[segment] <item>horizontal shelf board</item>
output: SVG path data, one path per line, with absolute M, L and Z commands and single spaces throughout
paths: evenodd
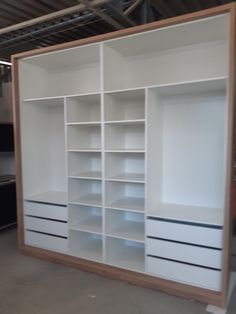
M 101 121 L 90 121 L 92 122 L 87 121 L 89 122 L 67 122 L 66 125 L 101 125 Z
M 86 219 L 70 225 L 69 228 L 72 230 L 79 230 L 87 232 L 102 233 L 102 216 L 95 215 L 91 215 L 90 217 Z
M 145 240 L 142 240 L 136 239 L 132 237 L 120 235 L 121 236 L 108 232 L 107 231 L 106 236 L 107 236 L 117 239 L 131 241 L 139 243 L 145 243 Z
M 97 90 L 97 91 L 85 93 L 71 94 L 66 95 L 63 97 L 67 98 L 70 98 L 84 96 L 100 95 L 101 91 Z
M 103 123 L 108 124 L 143 124 L 147 121 L 144 119 L 132 119 L 134 120 L 128 119 L 130 120 L 120 120 L 106 121 Z
M 100 171 L 90 171 L 86 172 L 82 172 L 73 174 L 68 176 L 69 178 L 73 178 L 90 179 L 102 179 L 102 172 Z
M 224 218 L 224 209 L 203 207 L 187 205 L 177 204 L 161 203 L 153 210 L 148 210 L 146 215 L 161 218 L 177 220 L 196 223 L 202 223 L 212 225 L 217 225 L 222 226 Z
M 101 149 L 68 149 L 67 152 L 101 152 Z
M 62 205 L 67 205 L 67 194 L 66 192 L 56 191 L 47 191 L 42 193 L 33 195 L 24 198 L 28 201 L 33 201 L 38 202 L 55 204 Z
M 145 179 L 145 178 L 144 174 L 136 173 L 122 173 L 117 175 L 109 177 L 106 178 L 107 181 L 122 181 L 133 182 L 144 183 Z
M 42 97 L 30 98 L 22 99 L 21 101 L 27 102 L 38 101 L 55 100 L 55 101 L 58 100 L 64 100 L 64 96 L 51 96 L 47 97 Z
M 135 210 L 140 211 L 144 211 L 144 200 L 143 198 L 129 197 L 124 197 L 124 198 L 116 200 L 111 203 L 106 204 L 106 207 L 117 209 Z
M 116 227 L 106 232 L 107 235 L 113 236 L 126 239 L 128 240 L 132 240 L 144 242 L 144 222 L 123 221 L 122 224 L 120 224 Z
M 215 87 L 216 86 L 218 85 L 221 89 L 222 88 L 224 87 L 227 80 L 228 79 L 227 76 L 222 76 L 218 77 L 211 77 L 195 80 L 182 81 L 178 82 L 173 82 L 161 84 L 149 85 L 138 87 L 120 89 L 106 90 L 103 92 L 106 94 L 129 91 L 141 90 L 146 89 L 156 88 L 167 87 L 172 87 L 177 86 L 175 87 L 180 87 L 184 85 L 190 84 L 203 83 L 212 82 L 213 84 L 216 83 Z
M 143 149 L 106 149 L 105 152 L 110 153 L 117 153 L 115 152 L 120 153 L 145 153 L 145 150 Z
M 100 194 L 95 193 L 91 193 L 86 195 L 85 195 L 75 199 L 72 200 L 68 203 L 73 204 L 87 205 L 96 206 L 101 206 L 102 204 L 102 195 Z

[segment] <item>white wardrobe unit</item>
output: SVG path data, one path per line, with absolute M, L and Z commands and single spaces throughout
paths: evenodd
M 226 179 L 228 143 L 228 102 L 227 95 L 229 51 L 229 14 L 217 15 L 91 44 L 20 58 L 18 62 L 19 72 L 19 91 L 21 158 L 24 211 L 24 244 L 85 259 L 216 292 L 222 292 L 222 279 L 224 239 L 224 219 L 226 199 Z

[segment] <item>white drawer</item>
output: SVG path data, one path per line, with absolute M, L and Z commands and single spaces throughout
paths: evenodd
M 33 217 L 25 216 L 24 221 L 25 225 L 25 229 L 42 232 L 47 233 L 54 235 L 54 234 L 57 235 L 67 237 L 68 235 L 68 224 L 63 222 L 59 222 L 50 220 Z
M 66 252 L 67 250 L 67 244 L 68 240 L 66 239 L 39 233 L 29 231 L 25 231 L 25 244 L 41 248 L 59 252 Z
M 221 265 L 222 251 L 218 250 L 188 245 L 160 240 L 147 238 L 147 247 L 146 251 L 148 255 L 152 255 L 166 258 L 178 261 L 181 261 L 198 265 L 219 269 L 221 269 Z
M 68 219 L 68 212 L 67 207 L 53 205 L 30 202 L 26 202 L 28 201 L 24 202 L 24 213 L 25 215 L 29 215 L 47 218 L 65 221 L 69 220 Z
M 147 272 L 156 276 L 162 278 L 179 282 L 212 290 L 217 291 L 221 291 L 221 271 L 213 270 L 195 266 L 188 265 L 176 262 L 151 257 L 147 257 Z
M 173 222 L 162 221 L 160 220 L 147 219 L 147 236 L 151 236 L 164 239 L 168 239 L 183 242 L 197 244 L 212 247 L 218 248 L 222 248 L 223 234 L 222 229 L 211 228 L 209 227 L 184 224 Z

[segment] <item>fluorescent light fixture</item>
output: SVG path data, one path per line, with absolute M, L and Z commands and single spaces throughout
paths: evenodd
M 0 65 L 6 65 L 10 66 L 13 64 L 11 63 L 6 61 L 0 60 Z

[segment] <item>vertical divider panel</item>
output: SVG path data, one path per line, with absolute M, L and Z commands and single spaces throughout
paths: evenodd
M 105 113 L 104 112 L 104 64 L 104 46 L 102 42 L 100 44 L 100 76 L 101 74 L 100 81 L 100 88 L 101 94 L 100 98 L 101 104 L 100 102 L 101 110 L 101 157 L 102 165 L 101 169 L 102 173 L 102 239 L 103 261 L 105 261 L 106 252 L 106 248 L 105 227 L 105 218 L 106 220 L 105 213 L 105 192 L 106 194 L 105 187 L 105 134 L 104 117 Z
M 145 181 L 144 190 L 144 269 L 145 273 L 147 271 L 147 267 L 146 256 L 147 256 L 146 251 L 146 229 L 147 209 L 147 168 L 148 148 L 148 121 L 149 123 L 148 114 L 148 88 L 145 88 L 145 105 L 144 103 L 145 120 L 144 133 L 145 131 L 144 138 L 144 149 L 145 147 L 144 154 L 144 183 Z
M 68 214 L 67 213 L 68 219 L 67 227 L 68 229 L 68 234 L 67 247 L 67 251 L 69 251 L 69 243 L 70 239 L 69 226 L 69 218 L 70 220 L 69 214 L 70 216 L 69 207 L 69 188 L 68 165 L 68 153 L 67 149 L 68 145 L 67 122 L 67 99 L 68 98 L 64 97 L 64 123 L 65 141 L 65 163 L 66 173 L 67 191 L 67 201 L 66 199 L 67 204 L 67 208 Z

